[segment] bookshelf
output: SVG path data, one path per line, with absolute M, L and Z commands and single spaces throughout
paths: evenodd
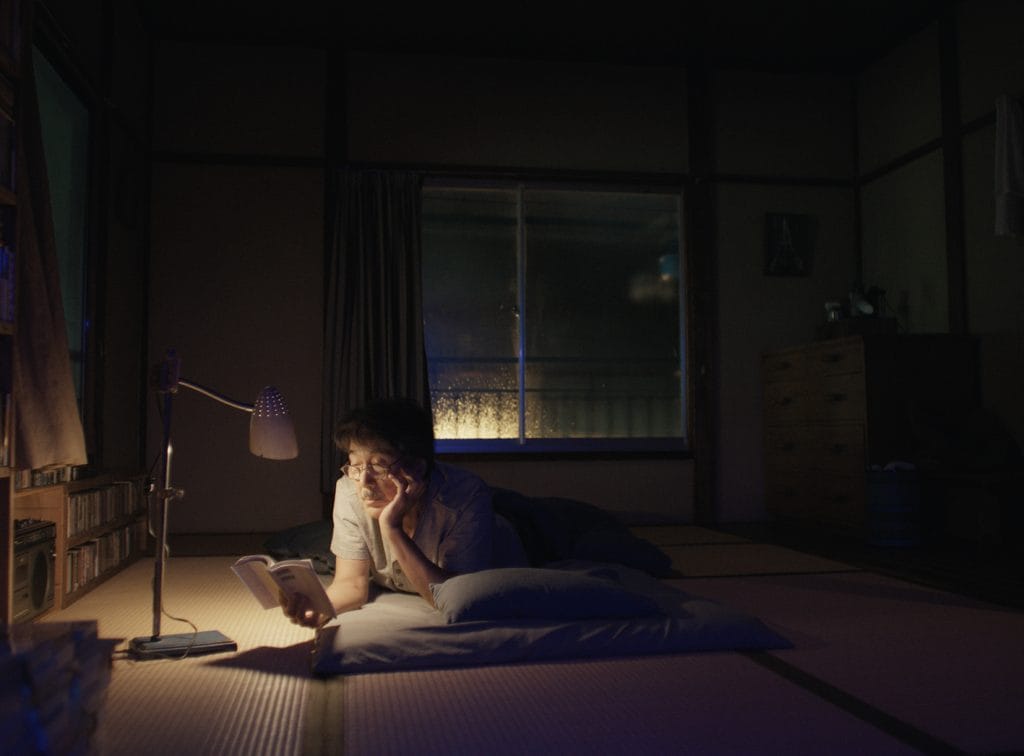
M 44 616 L 46 607 L 63 608 L 145 553 L 147 537 L 145 478 L 141 475 L 99 475 L 76 481 L 74 477 L 86 468 L 59 467 L 40 470 L 20 470 L 13 435 L 19 397 L 14 395 L 13 366 L 19 332 L 15 306 L 19 299 L 17 268 L 26 259 L 18 256 L 19 203 L 17 157 L 19 98 L 22 81 L 21 60 L 28 51 L 23 43 L 32 13 L 31 0 L 0 0 L 0 627 Z
M 59 470 L 22 470 L 28 462 L 23 450 L 14 448 L 15 417 L 25 408 L 25 399 L 15 394 L 13 375 L 14 356 L 32 329 L 15 317 L 16 303 L 28 304 L 24 282 L 18 282 L 15 272 L 34 259 L 26 255 L 17 231 L 30 228 L 25 200 L 28 183 L 17 178 L 26 174 L 17 150 L 34 141 L 27 138 L 23 98 L 32 51 L 30 40 L 52 36 L 51 43 L 67 54 L 73 69 L 77 69 L 70 41 L 49 29 L 52 13 L 33 0 L 0 0 L 0 627 L 39 616 L 39 607 L 50 605 L 48 596 L 39 597 L 37 575 L 52 576 L 43 593 L 53 590 L 52 605 L 59 607 L 70 603 L 130 561 L 145 544 L 145 516 L 134 510 L 99 519 L 80 531 L 67 530 L 74 521 L 70 508 L 92 488 L 117 491 L 130 476 L 92 478 L 88 480 L 59 479 Z M 96 113 L 110 113 L 113 107 L 108 99 L 96 96 Z M 100 128 L 96 144 L 108 142 L 108 130 Z M 24 475 L 42 478 L 25 485 Z M 93 455 L 101 458 L 101 445 L 97 443 Z M 87 73 L 80 80 L 91 89 Z M 35 614 L 25 611 L 26 604 L 35 607 Z M 105 227 L 105 219 L 99 218 L 97 227 Z M 51 564 L 50 543 L 56 555 Z
M 146 480 L 142 474 L 128 475 L 107 474 L 83 479 L 14 489 L 14 508 L 15 518 L 49 521 L 56 524 L 54 551 L 54 609 L 60 609 L 67 606 L 143 555 L 147 550 L 148 533 Z

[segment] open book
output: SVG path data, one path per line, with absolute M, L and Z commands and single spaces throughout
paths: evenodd
M 277 561 L 266 555 L 251 555 L 239 558 L 232 566 L 233 570 L 265 609 L 282 606 L 279 597 L 282 592 L 289 598 L 295 594 L 304 594 L 311 601 L 311 607 L 320 613 L 333 618 L 336 614 L 323 585 L 312 564 L 311 559 L 297 559 Z

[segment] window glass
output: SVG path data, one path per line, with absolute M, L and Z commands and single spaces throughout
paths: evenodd
M 516 187 L 492 189 L 427 186 L 424 191 L 423 232 L 425 329 L 438 450 L 499 448 L 486 445 L 447 445 L 446 441 L 506 439 L 523 449 L 553 441 L 606 441 L 610 446 L 630 446 L 629 441 L 660 439 L 685 442 L 685 368 L 680 273 L 679 194 Z
M 681 436 L 681 408 L 678 276 L 661 276 L 658 262 L 668 254 L 678 261 L 677 200 L 674 196 L 591 192 L 539 191 L 525 194 L 528 259 L 526 267 L 526 435 L 537 438 Z
M 515 192 L 497 190 L 467 189 L 425 193 L 423 201 L 424 297 L 425 331 L 436 438 L 487 439 L 518 437 L 518 414 L 517 225 Z

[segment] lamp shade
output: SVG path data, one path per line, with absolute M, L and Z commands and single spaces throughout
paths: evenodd
M 297 457 L 298 449 L 294 426 L 283 397 L 274 386 L 266 386 L 260 392 L 253 407 L 250 425 L 250 452 L 257 456 L 270 459 L 291 459 Z

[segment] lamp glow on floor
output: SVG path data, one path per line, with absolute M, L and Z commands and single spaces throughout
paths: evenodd
M 172 350 L 157 367 L 157 390 L 162 399 L 162 417 L 164 466 L 162 484 L 151 497 L 150 521 L 153 525 L 155 544 L 153 591 L 153 620 L 152 635 L 133 638 L 129 646 L 130 654 L 139 659 L 178 657 L 237 650 L 237 644 L 217 630 L 199 631 L 161 636 L 163 578 L 166 564 L 168 511 L 172 501 L 183 497 L 184 492 L 170 485 L 173 451 L 171 428 L 173 399 L 182 388 L 198 393 L 234 409 L 250 413 L 249 446 L 251 454 L 268 459 L 284 460 L 297 457 L 298 449 L 293 422 L 281 393 L 273 386 L 264 387 L 253 404 L 238 402 L 193 381 L 180 377 L 180 360 Z

